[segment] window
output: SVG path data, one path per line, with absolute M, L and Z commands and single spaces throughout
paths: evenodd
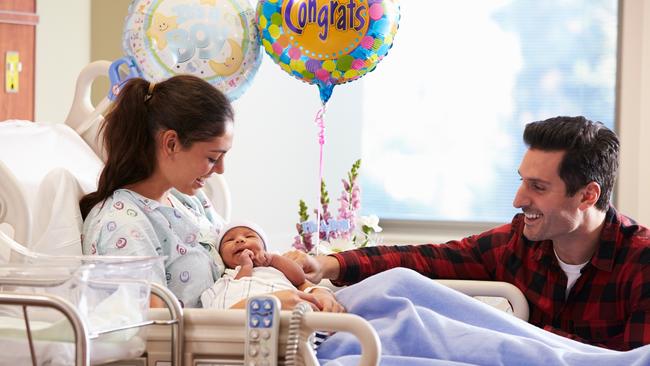
M 442 221 L 507 222 L 516 212 L 511 203 L 520 181 L 516 171 L 525 148 L 522 141 L 523 128 L 526 123 L 559 115 L 583 115 L 613 128 L 615 115 L 617 17 L 618 5 L 616 0 L 513 0 L 474 0 L 438 1 L 404 0 L 401 4 L 400 28 L 391 51 L 374 72 L 363 78 L 363 172 L 361 180 L 364 213 L 374 213 L 385 219 Z

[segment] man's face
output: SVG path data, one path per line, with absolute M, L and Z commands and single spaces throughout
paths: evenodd
M 551 152 L 533 149 L 529 149 L 524 156 L 519 169 L 522 182 L 513 201 L 514 208 L 521 208 L 525 215 L 525 225 L 523 233 L 531 241 L 552 240 L 556 243 L 560 241 L 568 241 L 579 226 L 582 220 L 582 212 L 579 207 L 582 194 L 580 189 L 573 197 L 567 197 L 565 184 L 559 175 L 559 167 L 564 155 L 565 151 L 555 151 Z

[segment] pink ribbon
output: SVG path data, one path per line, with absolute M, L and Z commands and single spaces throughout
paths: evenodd
M 318 201 L 316 213 L 316 253 L 318 256 L 320 237 L 321 205 L 321 183 L 323 179 L 324 155 L 325 134 L 325 130 L 324 115 L 326 111 L 326 105 L 324 102 L 322 106 L 317 113 L 315 118 L 315 122 L 319 129 L 318 135 L 319 149 L 319 165 L 318 194 Z

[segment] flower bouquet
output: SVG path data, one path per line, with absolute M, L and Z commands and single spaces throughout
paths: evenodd
M 320 225 L 309 219 L 308 207 L 303 200 L 299 200 L 299 215 L 300 221 L 296 226 L 298 234 L 294 239 L 293 248 L 312 254 L 326 254 L 380 244 L 380 238 L 377 234 L 383 230 L 378 224 L 380 219 L 375 215 L 361 216 L 357 214 L 361 206 L 361 199 L 360 188 L 357 181 L 361 160 L 359 159 L 353 165 L 347 175 L 347 179 L 342 179 L 343 189 L 339 198 L 339 206 L 336 218 L 333 217 L 329 210 L 330 201 L 328 192 L 324 181 L 321 181 L 320 208 Z M 315 217 L 319 217 L 319 211 L 314 209 Z

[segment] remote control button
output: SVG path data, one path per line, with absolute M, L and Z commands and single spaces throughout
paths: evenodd
M 249 355 L 253 357 L 257 356 L 258 352 L 258 351 L 257 347 L 251 347 L 249 350 Z
M 267 317 L 263 319 L 264 328 L 265 327 L 270 327 L 272 323 L 272 319 Z
M 250 335 L 251 339 L 257 340 L 259 337 L 259 332 L 256 330 L 251 330 Z
M 263 357 L 268 357 L 270 354 L 270 350 L 266 347 L 262 347 L 261 349 L 261 353 Z
M 255 316 L 251 318 L 250 323 L 251 321 L 251 326 L 253 327 L 257 327 L 259 324 L 259 318 Z
M 266 330 L 263 330 L 261 333 L 262 338 L 266 340 L 268 340 L 271 336 L 271 335 L 270 331 Z
M 264 304 L 264 309 L 266 310 L 270 310 L 272 307 L 272 303 L 269 301 L 265 301 Z
M 260 307 L 260 305 L 258 301 L 252 301 L 251 304 L 251 308 L 254 310 L 258 310 Z

